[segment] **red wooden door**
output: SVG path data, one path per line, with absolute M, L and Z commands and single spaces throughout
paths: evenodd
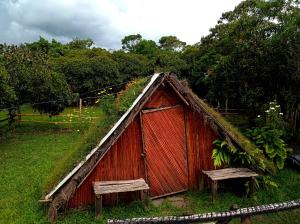
M 166 109 L 149 112 L 150 111 L 144 111 L 142 117 L 143 126 L 144 146 L 146 157 L 146 167 L 148 180 L 150 188 L 150 196 L 154 197 L 166 195 L 186 190 L 188 186 L 187 159 L 185 143 L 184 113 L 182 107 L 174 107 L 172 108 Z

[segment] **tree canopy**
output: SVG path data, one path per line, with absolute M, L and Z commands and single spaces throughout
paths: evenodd
M 223 13 L 216 25 L 210 29 L 209 34 L 203 37 L 195 45 L 188 45 L 177 37 L 172 35 L 163 36 L 157 40 L 150 40 L 137 33 L 125 36 L 121 41 L 122 49 L 110 51 L 97 47 L 91 39 L 74 39 L 68 43 L 61 43 L 54 39 L 50 41 L 42 37 L 38 41 L 18 46 L 1 45 L 0 58 L 0 105 L 19 105 L 26 102 L 43 101 L 57 101 L 67 103 L 70 99 L 71 93 L 86 97 L 97 97 L 97 89 L 112 85 L 120 85 L 119 91 L 123 83 L 137 76 L 146 76 L 155 72 L 174 72 L 182 78 L 187 79 L 194 91 L 215 107 L 224 108 L 244 109 L 253 118 L 260 113 L 264 104 L 275 99 L 281 106 L 286 119 L 295 130 L 299 127 L 300 113 L 300 94 L 299 90 L 300 82 L 300 21 L 299 2 L 295 0 L 244 0 L 234 10 Z M 43 112 L 49 111 L 49 109 L 36 108 Z
M 176 51 L 181 51 L 186 46 L 186 42 L 181 41 L 175 36 L 164 36 L 159 39 L 160 48 L 165 50 Z

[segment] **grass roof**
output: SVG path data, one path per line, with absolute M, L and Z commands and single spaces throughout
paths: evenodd
M 140 78 L 137 78 L 131 81 L 126 85 L 124 89 L 119 92 L 116 96 L 112 95 L 108 95 L 101 100 L 99 109 L 103 110 L 100 117 L 93 122 L 88 128 L 84 130 L 84 133 L 80 140 L 73 147 L 73 149 L 69 151 L 57 162 L 56 166 L 49 175 L 45 185 L 44 191 L 46 192 L 50 190 L 68 173 L 73 169 L 75 165 L 81 161 L 91 149 L 93 149 L 108 132 L 121 116 L 125 113 L 147 84 L 149 80 L 149 77 L 144 77 Z

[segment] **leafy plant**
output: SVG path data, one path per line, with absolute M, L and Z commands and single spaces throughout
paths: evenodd
M 259 149 L 263 150 L 267 157 L 272 160 L 278 169 L 282 169 L 284 166 L 284 162 L 287 156 L 287 152 L 286 145 L 284 141 L 281 137 L 282 137 L 282 132 L 281 130 L 273 129 L 269 127 L 259 127 L 249 130 L 245 133 L 247 137 L 248 137 L 257 145 Z
M 248 153 L 240 151 L 234 146 L 228 143 L 228 141 L 218 139 L 213 142 L 215 146 L 212 153 L 213 163 L 214 161 L 214 166 L 217 167 L 226 166 L 234 164 L 234 163 L 238 165 L 250 165 L 254 164 L 254 160 L 253 156 Z
M 262 185 L 265 189 L 276 188 L 278 188 L 278 186 L 276 182 L 274 182 L 270 176 L 262 176 L 261 182 L 260 180 L 259 182 L 257 183 L 261 185 L 260 186 Z
M 282 130 L 283 132 L 283 134 L 285 134 L 287 126 L 283 118 L 283 114 L 281 111 L 281 107 L 277 102 L 276 100 L 275 100 L 268 103 L 263 106 L 264 113 L 261 115 L 259 114 L 256 119 L 255 121 L 256 121 L 257 126 L 262 127 L 266 126 L 271 128 L 272 129 Z
M 101 107 L 105 113 L 109 115 L 112 114 L 116 114 L 115 97 L 114 95 L 108 95 L 104 97 L 103 98 L 98 100 L 97 102 L 96 100 L 96 103 L 100 103 Z
M 257 162 L 255 159 L 255 155 L 262 152 L 258 147 L 253 153 L 248 153 L 240 150 L 233 145 L 229 144 L 227 140 L 222 140 L 218 139 L 213 142 L 215 146 L 213 150 L 212 156 L 215 167 L 230 166 L 242 166 L 251 167 L 256 166 L 260 170 L 264 172 L 265 170 L 265 165 L 263 161 Z M 264 175 L 254 180 L 254 189 L 258 189 L 262 187 L 266 189 L 277 188 L 277 184 L 273 181 L 271 177 Z M 246 181 L 245 185 L 247 190 L 247 195 L 250 190 L 250 183 Z

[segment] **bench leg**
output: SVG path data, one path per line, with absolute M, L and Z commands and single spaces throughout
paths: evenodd
M 200 192 L 204 190 L 204 175 L 202 174 L 200 174 L 199 181 L 199 190 Z
M 212 201 L 214 202 L 215 201 L 217 197 L 217 193 L 218 183 L 217 181 L 212 181 L 211 189 L 212 187 L 211 191 L 212 189 Z
M 95 199 L 95 215 L 96 219 L 100 218 L 102 213 L 102 195 L 98 195 L 98 197 L 96 194 Z
M 253 177 L 251 177 L 250 180 L 249 186 L 250 184 L 249 189 L 249 196 L 252 196 L 254 194 L 255 190 L 255 178 Z
M 148 207 L 148 192 L 145 190 L 141 190 L 140 192 L 140 196 L 142 203 L 143 201 L 144 207 L 146 210 Z

